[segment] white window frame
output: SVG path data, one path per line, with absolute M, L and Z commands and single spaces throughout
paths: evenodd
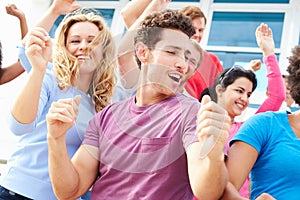
M 199 2 L 171 2 L 168 8 L 173 9 L 179 9 L 187 4 L 197 6 L 199 6 L 207 18 L 206 30 L 200 46 L 209 51 L 235 52 L 248 53 L 261 53 L 260 49 L 255 47 L 245 47 L 225 46 L 214 46 L 208 45 L 209 33 L 212 22 L 213 12 L 250 12 L 273 13 L 284 13 L 284 18 L 281 42 L 280 43 L 280 47 L 275 48 L 275 53 L 280 54 L 279 59 L 279 64 L 283 73 L 285 73 L 288 62 L 286 58 L 290 55 L 292 48 L 299 43 L 300 21 L 300 0 L 290 0 L 290 2 L 285 4 L 272 3 L 216 3 L 212 0 L 199 0 Z M 114 35 L 121 35 L 123 32 L 125 27 L 120 13 L 122 8 L 130 1 L 128 0 L 121 0 L 117 1 L 77 1 L 81 6 L 108 9 L 113 9 L 115 10 L 112 21 L 111 30 Z

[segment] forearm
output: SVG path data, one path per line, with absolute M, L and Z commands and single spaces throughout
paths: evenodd
M 209 155 L 204 158 L 200 158 L 201 145 L 199 142 L 192 144 L 191 148 L 188 151 L 188 155 L 190 155 L 189 160 L 189 172 L 190 182 L 194 195 L 199 199 L 208 199 L 206 200 L 215 199 L 219 199 L 223 193 L 225 186 L 227 182 L 228 178 L 226 167 L 224 161 L 224 157 L 222 144 L 216 144 L 213 149 L 209 154 Z
M 48 33 L 51 29 L 56 20 L 60 15 L 60 13 L 55 11 L 57 10 L 52 6 L 46 11 L 46 12 L 44 16 L 42 18 L 37 24 L 36 26 L 44 28 Z
M 25 15 L 23 15 L 19 17 L 20 23 L 21 35 L 21 39 L 23 39 L 28 32 L 28 28 L 27 21 Z
M 270 111 L 277 111 L 280 107 L 286 96 L 285 92 L 284 85 L 282 78 L 282 76 L 277 60 L 276 56 L 274 54 L 264 57 L 264 62 L 266 66 L 267 71 L 268 87 L 268 96 L 264 102 L 262 104 L 258 110 L 257 113 L 261 112 Z
M 121 12 L 122 17 L 124 22 L 127 29 L 129 29 L 144 11 L 149 4 L 152 0 L 133 0 L 127 4 Z
M 79 178 L 78 174 L 74 168 L 70 159 L 67 152 L 66 144 L 66 140 L 64 136 L 57 139 L 53 138 L 50 134 L 47 135 L 48 143 L 48 157 L 50 177 L 52 185 L 54 192 L 59 199 L 74 199 L 78 196 L 77 192 L 79 191 Z
M 33 122 L 35 120 L 38 110 L 39 103 L 41 90 L 44 74 L 45 72 L 32 69 L 26 82 L 23 89 L 22 89 L 20 93 L 17 97 L 13 105 L 12 110 L 11 109 L 12 114 L 17 121 L 21 123 L 26 124 Z
M 0 85 L 4 84 L 13 80 L 23 73 L 24 72 L 24 68 L 21 65 L 19 61 L 7 67 L 3 68 L 2 69 L 2 76 L 0 78 Z
M 247 198 L 242 197 L 234 186 L 229 182 L 228 182 L 225 189 L 224 193 L 220 199 L 221 200 L 247 200 Z

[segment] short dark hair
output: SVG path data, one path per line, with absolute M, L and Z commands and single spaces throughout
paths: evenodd
M 193 20 L 197 18 L 204 18 L 205 25 L 207 22 L 207 20 L 204 14 L 200 8 L 195 6 L 187 5 L 189 6 L 186 6 L 182 7 L 179 11 L 185 15 Z
M 289 62 L 289 66 L 287 68 L 288 74 L 289 72 L 288 79 L 288 83 L 290 87 L 290 92 L 291 96 L 297 104 L 300 104 L 300 46 L 298 45 L 296 45 L 292 50 L 292 55 L 288 58 Z
M 167 28 L 181 31 L 186 34 L 189 38 L 195 34 L 195 32 L 191 19 L 187 17 L 183 14 L 176 10 L 165 9 L 165 10 L 159 12 L 155 12 L 148 15 L 141 23 L 139 28 L 138 29 L 134 39 L 134 43 L 135 45 L 140 42 L 144 43 L 144 44 L 150 48 L 155 46 L 156 43 L 161 40 L 161 33 L 164 28 Z M 138 58 L 136 56 L 136 60 L 140 68 L 141 64 Z
M 216 86 L 220 84 L 222 87 L 226 89 L 229 85 L 233 84 L 235 80 L 242 77 L 246 78 L 251 81 L 253 85 L 252 89 L 252 93 L 256 88 L 257 86 L 257 81 L 255 73 L 251 70 L 246 70 L 241 67 L 234 66 L 226 69 L 217 77 L 213 86 L 209 88 L 209 93 L 211 97 L 211 99 L 215 102 L 217 102 Z

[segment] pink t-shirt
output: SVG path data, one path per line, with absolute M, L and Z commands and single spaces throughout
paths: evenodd
M 108 106 L 94 117 L 90 122 L 83 143 L 92 145 L 98 148 L 100 153 L 99 158 L 100 163 L 99 168 L 99 177 L 94 184 L 91 195 L 91 199 L 104 199 L 109 200 L 118 199 L 143 199 L 147 200 L 168 199 L 188 200 L 194 198 L 190 187 L 187 169 L 187 158 L 185 152 L 191 143 L 197 141 L 195 134 L 197 113 L 200 107 L 200 103 L 179 93 L 177 95 L 155 104 L 147 106 L 136 106 L 134 96 L 128 100 L 116 103 Z

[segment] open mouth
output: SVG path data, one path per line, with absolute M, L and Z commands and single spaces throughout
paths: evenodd
M 86 56 L 80 55 L 82 56 L 77 56 L 78 61 L 81 61 L 82 62 L 88 59 L 88 56 Z
M 245 107 L 244 104 L 238 103 L 236 103 L 236 105 L 240 110 L 244 110 Z
M 181 76 L 179 74 L 171 73 L 167 75 L 169 76 L 169 77 L 176 82 L 179 82 L 181 78 Z

